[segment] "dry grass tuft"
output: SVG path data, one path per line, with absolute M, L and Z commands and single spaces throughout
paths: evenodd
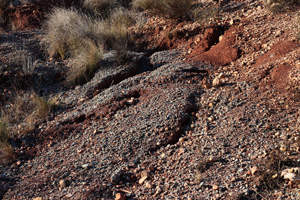
M 50 100 L 49 102 L 44 99 L 33 92 L 30 94 L 22 93 L 18 93 L 16 96 L 14 101 L 9 108 L 8 108 L 2 112 L 2 118 L 5 118 L 9 127 L 13 127 L 21 132 L 25 132 L 34 129 L 35 124 L 42 118 L 48 115 L 49 111 L 50 112 L 56 105 L 57 107 L 56 100 L 54 101 Z
M 134 8 L 138 8 L 146 10 L 150 10 L 154 12 L 154 14 L 167 14 L 169 17 L 177 19 L 182 19 L 187 17 L 190 13 L 192 8 L 193 2 L 193 0 L 163 0 L 159 1 L 155 0 L 134 0 L 133 2 L 133 6 Z
M 191 16 L 195 22 L 196 20 L 204 25 L 208 25 L 210 21 L 214 21 L 217 18 L 218 14 L 218 10 L 216 6 L 212 4 L 206 4 L 200 3 L 193 5 L 191 12 Z
M 0 142 L 8 141 L 6 140 L 9 138 L 7 124 L 5 121 L 5 119 L 4 121 L 1 117 L 0 122 Z
M 112 25 L 118 27 L 123 26 L 127 27 L 131 26 L 135 24 L 135 20 L 133 11 L 131 11 L 127 9 L 120 7 L 112 11 L 112 13 L 110 17 L 110 21 Z
M 274 13 L 286 12 L 287 11 L 294 8 L 295 6 L 299 6 L 300 4 L 300 0 L 267 0 L 266 3 L 266 5 L 269 9 L 271 11 Z
M 66 79 L 70 84 L 83 84 L 91 79 L 99 66 L 99 62 L 102 57 L 103 51 L 114 49 L 120 52 L 127 50 L 128 36 L 128 26 L 135 24 L 134 14 L 130 11 L 124 8 L 119 8 L 111 10 L 110 17 L 105 20 L 93 19 L 90 17 L 73 9 L 67 9 L 57 8 L 48 16 L 48 20 L 45 25 L 45 40 L 47 51 L 51 57 L 59 56 L 63 59 L 70 58 L 69 69 Z M 122 55 L 121 53 L 117 55 Z
M 51 57 L 55 57 L 59 55 L 62 59 L 75 56 L 81 51 L 82 45 L 86 39 L 95 41 L 99 40 L 98 32 L 96 30 L 95 23 L 92 19 L 85 15 L 84 15 L 73 9 L 55 8 L 46 21 L 44 28 L 46 33 L 45 38 L 46 48 L 48 52 Z
M 0 9 L 3 9 L 8 5 L 9 1 L 10 0 L 0 0 Z
M 97 15 L 99 15 L 103 17 L 108 17 L 112 9 L 116 6 L 117 2 L 117 0 L 84 0 L 83 5 L 84 8 Z
M 92 78 L 93 74 L 94 74 L 98 67 L 99 63 L 103 56 L 103 49 L 94 44 L 92 41 L 87 41 L 87 42 L 82 50 L 75 58 L 71 60 L 70 65 L 70 69 L 67 75 L 67 81 L 74 84 L 81 84 L 85 83 Z
M 8 141 L 9 137 L 8 126 L 7 128 L 7 123 L 1 117 L 0 122 L 0 163 L 4 161 L 12 159 L 13 155 L 14 152 L 12 147 L 9 143 Z
M 280 175 L 283 169 L 290 167 L 297 167 L 299 166 L 299 162 L 293 159 L 290 159 L 288 155 L 290 153 L 288 152 L 284 152 L 278 149 L 273 149 L 268 155 L 263 162 L 261 162 L 260 170 L 256 175 L 257 178 L 255 180 L 258 187 L 257 194 L 261 197 L 266 195 L 266 196 L 276 189 L 278 189 L 282 188 L 284 180 Z

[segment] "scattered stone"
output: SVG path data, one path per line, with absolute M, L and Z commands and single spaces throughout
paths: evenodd
M 185 138 L 183 137 L 182 136 L 179 140 L 179 142 L 181 142 L 185 141 Z
M 90 167 L 89 164 L 86 164 L 82 165 L 82 168 L 87 169 Z
M 151 189 L 152 188 L 153 188 L 152 184 L 148 181 L 146 181 L 146 184 L 145 184 L 147 188 Z
M 272 176 L 272 179 L 274 179 L 278 177 L 278 174 L 276 174 Z
M 219 186 L 214 184 L 212 186 L 213 191 L 214 190 L 218 190 L 219 188 Z
M 212 156 L 214 157 L 210 157 L 209 160 L 211 162 L 216 162 L 221 160 L 221 158 L 220 157 Z
M 143 177 L 139 179 L 139 183 L 141 186 L 148 177 L 146 176 Z
M 59 186 L 61 189 L 66 187 L 67 185 L 65 180 L 63 179 L 59 181 Z
M 155 192 L 154 197 L 155 197 L 161 193 L 162 193 L 163 190 L 162 190 L 161 186 L 157 186 L 155 190 Z
M 21 161 L 17 161 L 16 165 L 17 163 L 17 166 L 20 166 L 22 164 Z
M 220 79 L 225 78 L 225 77 L 224 73 L 220 73 L 218 77 Z
M 126 199 L 126 195 L 122 193 L 117 193 L 115 199 L 116 200 L 125 200 Z
M 113 173 L 111 177 L 111 181 L 112 183 L 116 183 L 120 181 L 121 177 L 121 176 L 123 172 L 121 169 L 116 170 L 114 173 Z
M 216 77 L 213 81 L 213 87 L 217 87 L 221 86 L 221 81 L 219 77 Z
M 251 174 L 253 175 L 258 171 L 258 167 L 256 166 L 252 166 L 254 167 L 250 168 Z
M 33 200 L 43 200 L 43 198 L 41 197 L 35 197 L 37 198 L 33 198 Z

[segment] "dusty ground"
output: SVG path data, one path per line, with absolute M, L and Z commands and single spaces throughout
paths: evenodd
M 296 38 L 299 31 L 299 13 L 297 9 L 277 15 L 272 14 L 261 1 L 230 1 L 229 3 L 220 5 L 219 20 L 208 27 L 196 22 L 178 22 L 151 15 L 143 27 L 134 27 L 130 29 L 139 53 L 132 52 L 133 60 L 129 63 L 117 66 L 112 60 L 112 52 L 106 55 L 101 68 L 92 80 L 85 85 L 67 88 L 63 85 L 64 61 L 49 59 L 38 44 L 43 35 L 42 31 L 38 29 L 22 31 L 7 31 L 0 34 L 1 76 L 1 100 L 4 105 L 15 91 L 12 81 L 16 79 L 28 83 L 29 77 L 17 74 L 22 68 L 22 57 L 18 63 L 9 58 L 19 57 L 18 51 L 24 51 L 35 59 L 36 68 L 30 77 L 36 91 L 41 95 L 58 94 L 61 107 L 39 122 L 31 132 L 15 138 L 15 159 L 0 166 L 0 196 L 4 199 L 31 199 L 39 197 L 43 199 L 299 199 L 299 186 L 297 181 L 291 182 L 281 179 L 280 174 L 283 169 L 299 166 L 299 110 L 300 46 Z M 31 87 L 23 84 L 25 90 Z M 218 76 L 220 83 L 216 84 Z

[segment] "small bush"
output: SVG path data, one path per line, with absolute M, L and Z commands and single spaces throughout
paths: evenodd
M 193 0 L 164 0 L 158 1 L 160 0 L 137 0 L 133 1 L 133 6 L 134 8 L 138 8 L 146 10 L 150 10 L 154 12 L 155 14 L 159 14 L 161 13 L 166 14 L 170 17 L 172 18 L 181 19 L 185 18 L 190 14 L 193 3 Z

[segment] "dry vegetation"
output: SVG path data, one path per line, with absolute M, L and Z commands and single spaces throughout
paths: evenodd
M 266 3 L 267 7 L 273 12 L 275 13 L 284 12 L 290 9 L 292 9 L 296 6 L 298 6 L 300 5 L 300 1 L 298 0 L 267 0 Z
M 0 162 L 6 160 L 10 160 L 13 155 L 13 148 L 8 141 L 14 137 L 18 137 L 18 134 L 22 134 L 34 129 L 36 123 L 41 119 L 47 116 L 50 111 L 54 109 L 58 106 L 57 101 L 57 96 L 50 97 L 48 101 L 31 91 L 32 92 L 27 93 L 23 92 L 18 92 L 14 100 L 6 109 L 2 110 L 1 114 L 0 123 Z
M 167 14 L 169 17 L 182 19 L 187 17 L 190 13 L 192 8 L 193 2 L 192 0 L 181 0 L 183 1 L 175 0 L 163 0 L 159 1 L 153 0 L 136 0 L 134 1 L 133 2 L 133 7 L 135 8 L 139 8 L 145 10 L 151 10 L 153 13 L 158 14 Z
M 74 9 L 70 9 L 56 8 L 48 17 L 45 27 L 46 36 L 45 37 L 46 49 L 51 57 L 55 57 L 59 56 L 62 59 L 70 58 L 70 68 L 66 78 L 69 83 L 74 84 L 83 84 L 92 78 L 93 74 L 99 66 L 99 62 L 102 57 L 103 51 L 114 49 L 123 51 L 126 50 L 128 38 L 127 27 L 135 23 L 134 14 L 130 11 L 124 8 L 115 8 L 109 18 L 104 20 L 104 19 L 93 18 Z M 85 1 L 91 3 L 93 1 Z
M 7 7 L 7 5 L 9 2 L 9 0 L 0 0 L 0 8 L 3 9 L 6 5 Z
M 10 160 L 12 158 L 13 154 L 13 149 L 11 145 L 10 146 L 8 139 L 9 141 L 10 136 L 9 135 L 8 127 L 7 126 L 7 122 L 2 118 L 0 118 L 0 163 L 6 160 Z

